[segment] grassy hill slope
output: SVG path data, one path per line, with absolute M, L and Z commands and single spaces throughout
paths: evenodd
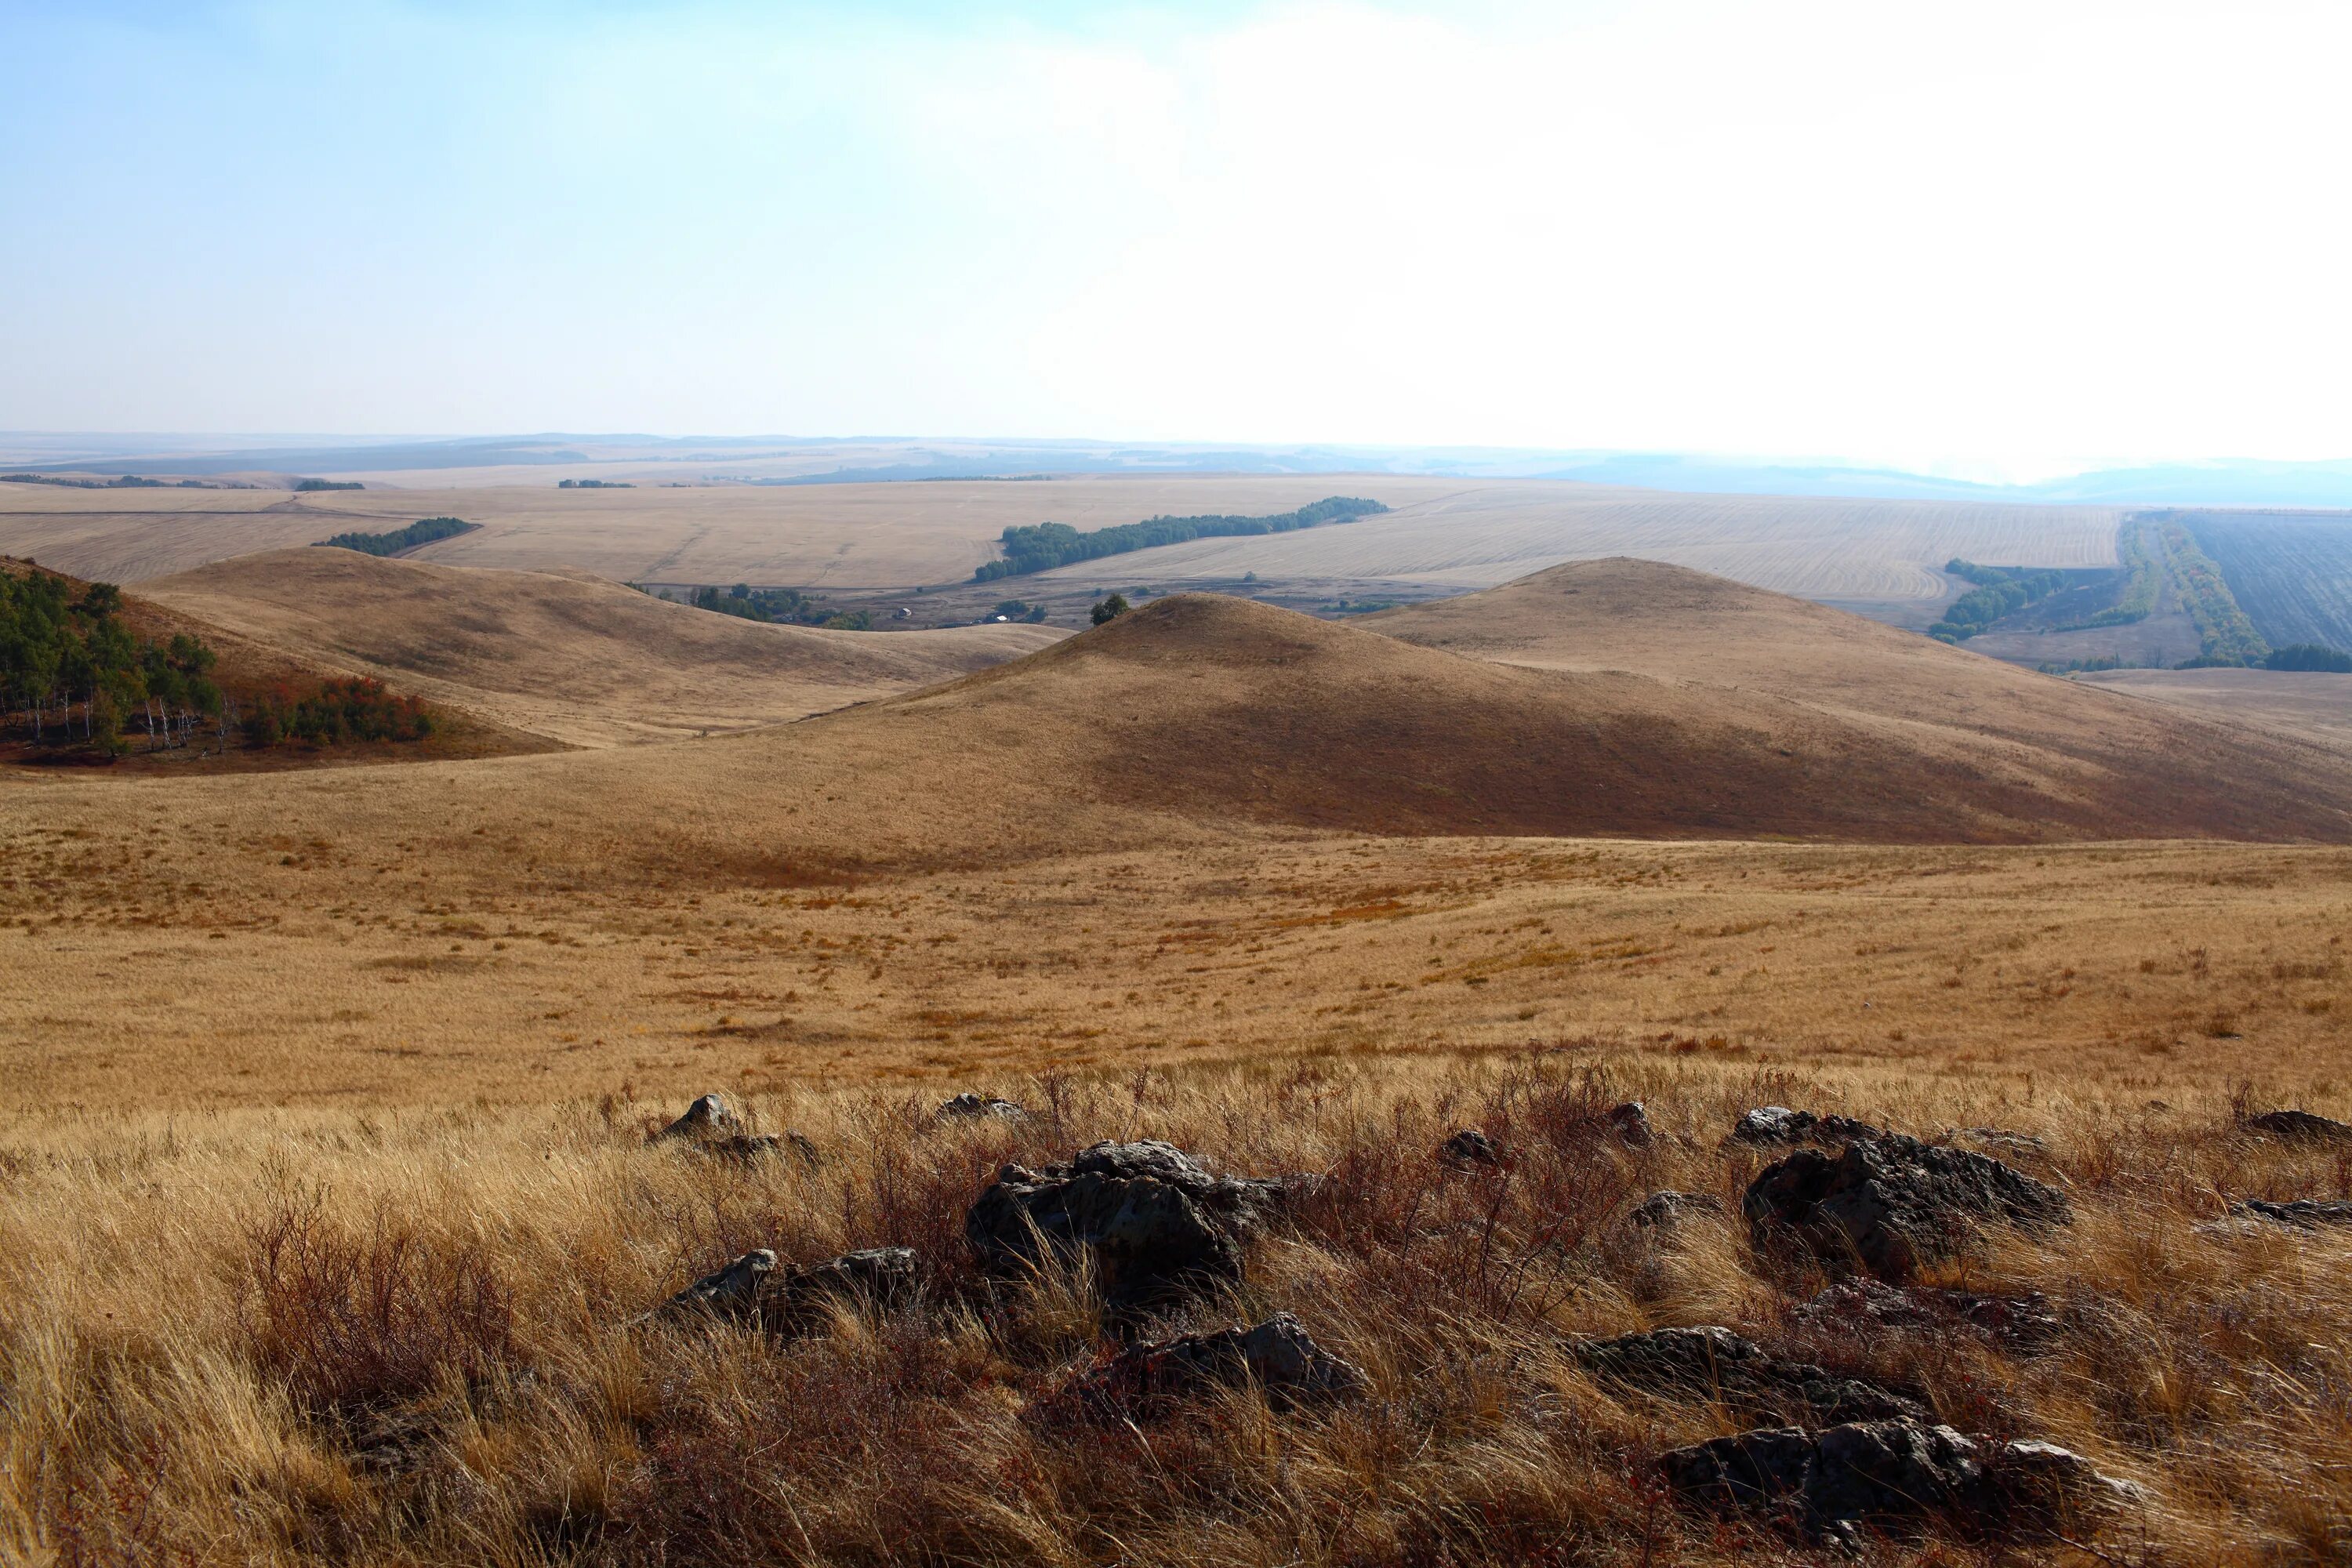
M 516 728 L 590 747 L 776 723 L 939 681 L 1049 645 L 1061 633 L 1027 626 L 994 626 L 901 633 L 842 632 L 756 623 L 669 604 L 583 573 L 470 569 L 334 550 L 296 549 L 231 559 L 145 584 L 142 592 L 159 602 L 300 655 L 383 678 Z

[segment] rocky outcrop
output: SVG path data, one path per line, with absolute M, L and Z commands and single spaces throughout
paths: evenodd
M 2046 1297 L 2039 1293 L 2008 1296 L 1920 1287 L 1897 1287 L 1866 1278 L 1836 1282 L 1790 1311 L 1790 1321 L 1801 1329 L 1823 1333 L 1925 1332 L 1959 1331 L 2010 1350 L 2030 1352 L 2043 1348 L 2057 1337 L 2063 1326 Z
M 778 1134 L 747 1132 L 740 1119 L 715 1092 L 698 1098 L 678 1119 L 650 1136 L 649 1142 L 675 1142 L 716 1157 L 751 1163 L 772 1158 L 792 1157 L 809 1169 L 816 1169 L 823 1162 L 814 1142 L 795 1130 Z
M 1156 1414 L 1215 1388 L 1255 1385 L 1279 1409 L 1351 1397 L 1363 1392 L 1367 1381 L 1359 1368 L 1318 1346 L 1293 1315 L 1285 1312 L 1256 1325 L 1180 1337 L 1130 1347 L 1076 1382 L 1069 1392 L 1083 1407 L 1122 1414 Z
M 653 1317 L 672 1321 L 700 1318 L 757 1324 L 769 1332 L 788 1335 L 807 1332 L 821 1325 L 826 1314 L 840 1306 L 864 1310 L 887 1310 L 911 1300 L 918 1284 L 917 1256 L 907 1247 L 856 1251 L 812 1265 L 781 1268 L 773 1251 L 763 1248 L 746 1253 L 672 1297 Z
M 1444 1141 L 1440 1149 L 1440 1157 L 1448 1163 L 1460 1167 L 1499 1165 L 1504 1158 L 1504 1152 L 1484 1131 L 1475 1128 L 1464 1128 L 1456 1131 Z
M 965 1091 L 951 1097 L 938 1106 L 935 1115 L 941 1120 L 998 1119 L 1017 1120 L 1026 1118 L 1027 1112 L 1019 1103 L 999 1098 L 983 1096 L 972 1091 Z
M 2352 1201 L 2330 1201 L 2302 1199 L 2284 1202 L 2249 1200 L 2232 1205 L 2231 1215 L 2310 1231 L 2325 1226 L 2352 1225 Z
M 741 1131 L 740 1122 L 719 1094 L 704 1094 L 693 1101 L 680 1117 L 651 1136 L 650 1142 L 678 1140 L 700 1142 L 737 1135 Z
M 1809 1141 L 1841 1142 L 1879 1136 L 1883 1131 L 1868 1123 L 1837 1114 L 1822 1118 L 1809 1111 L 1777 1106 L 1753 1109 L 1742 1115 L 1730 1135 L 1734 1141 L 1758 1146 L 1786 1146 Z
M 1800 1239 L 1832 1268 L 1857 1266 L 1886 1280 L 1900 1283 L 1924 1264 L 1960 1254 L 1973 1244 L 1982 1225 L 2000 1224 L 2029 1228 L 2068 1223 L 2072 1213 L 2062 1193 L 1985 1155 L 1925 1143 L 1895 1133 L 1852 1141 L 1836 1154 L 1806 1147 L 1761 1172 L 1747 1191 L 1742 1208 L 1759 1246 L 1785 1235 Z
M 1637 1100 L 1620 1103 L 1605 1112 L 1605 1119 L 1621 1141 L 1629 1147 L 1646 1148 L 1654 1142 L 1655 1135 L 1643 1102 Z
M 1831 1425 L 1899 1417 L 1922 1418 L 1928 1413 L 1920 1403 L 1863 1379 L 1840 1375 L 1815 1364 L 1784 1360 L 1723 1327 L 1670 1328 L 1577 1343 L 1571 1353 L 1585 1368 L 1609 1382 L 1651 1394 L 1719 1402 L 1750 1418 L 1780 1419 Z
M 1098 1143 L 1041 1173 L 1008 1164 L 966 1215 L 966 1236 L 983 1268 L 1012 1277 L 1037 1268 L 1049 1255 L 1068 1263 L 1091 1255 L 1108 1308 L 1124 1314 L 1203 1294 L 1242 1277 L 1242 1238 L 1253 1228 L 1283 1210 L 1303 1188 L 1297 1181 L 1214 1176 L 1181 1150 L 1160 1141 Z
M 2251 1131 L 2284 1142 L 2301 1143 L 2339 1143 L 2352 1142 L 2352 1124 L 2296 1109 L 2272 1110 L 2247 1118 L 2242 1125 Z
M 2080 1456 L 2049 1444 L 1972 1439 L 1948 1427 L 1908 1419 L 1841 1425 L 1815 1434 L 1793 1427 L 1750 1431 L 1670 1451 L 1658 1461 L 1667 1484 L 1687 1503 L 1722 1512 L 1776 1515 L 1817 1536 L 1856 1541 L 1864 1530 L 1900 1531 L 1938 1521 L 1969 1535 L 1990 1537 L 2047 1519 L 2067 1507 L 2130 1504 L 2145 1500 L 2138 1487 L 2103 1475 Z

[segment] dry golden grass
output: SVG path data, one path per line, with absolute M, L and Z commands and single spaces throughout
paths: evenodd
M 1649 1399 L 1592 1380 L 1567 1354 L 1573 1335 L 1703 1321 L 1905 1388 L 1963 1429 L 2056 1440 L 2150 1489 L 2149 1504 L 1983 1550 L 1942 1539 L 1881 1543 L 1871 1562 L 2266 1564 L 2337 1561 L 2352 1515 L 2352 1431 L 2339 1397 L 2352 1311 L 2344 1237 L 2200 1232 L 2238 1195 L 2343 1194 L 2342 1163 L 2242 1137 L 2215 1087 L 2157 1103 L 2092 1072 L 2060 1085 L 1926 1078 L 1873 1062 L 1784 1066 L 1567 1048 L 1532 1057 L 1281 1058 L 1234 1068 L 986 1081 L 1042 1112 L 1027 1123 L 936 1128 L 924 1095 L 802 1090 L 747 1101 L 759 1124 L 804 1131 L 827 1163 L 746 1167 L 642 1142 L 676 1102 L 182 1117 L 32 1111 L 1 1128 L 0 1550 L 28 1563 L 1110 1563 L 1218 1565 L 1829 1561 L 1764 1525 L 1738 1529 L 1675 1510 L 1654 1482 L 1650 1455 L 1743 1425 L 1720 1406 Z M 1140 1426 L 1058 1419 L 1051 1395 L 1101 1352 L 1107 1330 L 1082 1277 L 991 1287 L 961 1241 L 962 1210 L 1003 1160 L 1039 1163 L 1100 1137 L 1168 1137 L 1226 1170 L 1328 1172 L 1325 1189 L 1251 1249 L 1245 1283 L 1169 1324 L 1251 1321 L 1285 1309 L 1371 1376 L 1363 1403 L 1281 1415 L 1243 1391 Z M 1824 1338 L 1786 1315 L 1822 1278 L 1752 1254 L 1735 1226 L 1696 1219 L 1666 1239 L 1628 1229 L 1626 1207 L 1660 1186 L 1737 1197 L 1764 1156 L 1718 1142 L 1738 1110 L 1763 1100 L 1832 1107 L 1934 1137 L 1951 1125 L 2000 1125 L 2047 1140 L 2037 1171 L 2068 1188 L 2077 1221 L 2041 1239 L 2001 1238 L 1949 1275 L 1978 1289 L 2045 1292 L 2064 1327 L 2047 1352 L 2014 1354 L 1947 1331 Z M 921 1255 L 921 1304 L 782 1343 L 731 1327 L 630 1328 L 671 1290 L 753 1245 L 801 1262 L 858 1246 L 899 1244 Z M 1438 1139 L 1476 1122 L 1518 1152 L 1507 1175 L 1460 1175 L 1431 1158 Z M 1664 1138 L 1641 1152 L 1603 1138 L 1596 1113 L 1620 1095 L 1644 1099 Z
M 328 668 L 376 676 L 399 689 L 521 731 L 580 745 L 609 745 L 769 725 L 935 683 L 1049 646 L 1063 632 L 1013 624 L 896 633 L 834 631 L 752 622 L 667 603 L 587 574 L 479 570 L 306 548 L 247 556 L 142 584 L 141 596 Z

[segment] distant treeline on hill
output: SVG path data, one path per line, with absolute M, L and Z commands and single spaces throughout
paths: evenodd
M 566 479 L 558 482 L 558 489 L 592 489 L 636 488 L 632 482 L 612 481 L 592 479 Z
M 2352 673 L 2352 654 L 2317 644 L 2294 644 L 2274 649 L 2263 660 L 2264 667 L 2270 669 L 2300 672 Z
M 118 489 L 166 488 L 197 489 L 251 488 L 214 484 L 193 479 L 184 479 L 172 485 L 163 480 L 125 474 L 111 479 L 80 479 L 26 472 L 0 474 L 0 482 L 26 483 L 83 489 Z
M 754 589 L 741 583 L 725 590 L 710 584 L 694 590 L 686 602 L 697 608 L 761 623 L 789 624 L 840 630 L 872 630 L 871 612 L 865 610 L 844 612 L 789 587 Z M 630 584 L 649 595 L 655 592 L 643 584 Z
M 381 533 L 346 532 L 318 542 L 313 547 L 336 547 L 378 556 L 393 556 L 433 542 L 473 531 L 479 526 L 450 516 L 423 519 L 402 529 Z
M 1062 565 L 1207 537 L 1259 535 L 1294 531 L 1389 511 L 1383 503 L 1365 499 L 1333 497 L 1304 506 L 1293 512 L 1260 517 L 1228 516 L 1157 517 L 1137 523 L 1118 525 L 1083 533 L 1063 523 L 1005 527 L 1001 541 L 1005 559 L 982 565 L 974 574 L 975 583 L 1045 571 Z

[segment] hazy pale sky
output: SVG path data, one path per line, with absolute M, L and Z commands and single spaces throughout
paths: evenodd
M 2015 473 L 2074 458 L 2352 456 L 2351 5 L 2313 3 L 1700 0 L 1537 5 L 839 5 L 491 0 L 228 4 L 0 0 L 0 428 L 901 434 L 1629 447 L 1837 456 Z

